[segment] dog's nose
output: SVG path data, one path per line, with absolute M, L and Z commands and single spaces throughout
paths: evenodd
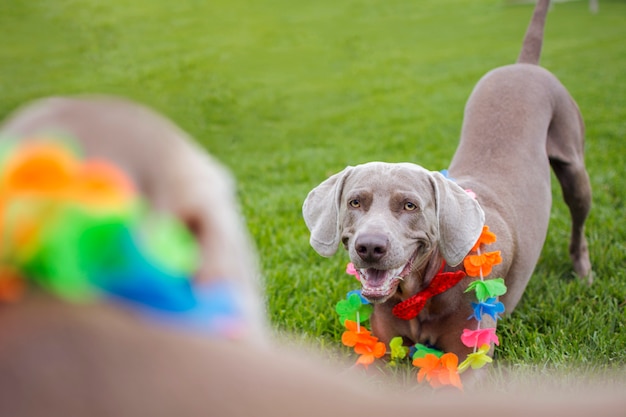
M 389 247 L 389 241 L 386 236 L 378 234 L 365 234 L 358 237 L 355 242 L 355 248 L 358 255 L 366 262 L 376 262 L 383 258 L 387 252 Z

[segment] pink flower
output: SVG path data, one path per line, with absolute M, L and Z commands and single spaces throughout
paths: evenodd
M 484 329 L 471 330 L 469 329 L 464 329 L 461 338 L 461 340 L 465 346 L 470 347 L 481 346 L 492 342 L 499 346 L 499 340 L 496 334 L 496 328 L 486 328 Z
M 351 262 L 347 264 L 346 271 L 347 274 L 355 276 L 356 280 L 360 280 L 360 276 L 359 273 Z

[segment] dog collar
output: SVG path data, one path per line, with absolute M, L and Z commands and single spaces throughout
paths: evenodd
M 191 276 L 199 264 L 199 250 L 195 239 L 177 219 L 151 212 L 140 199 L 126 175 L 115 166 L 106 161 L 80 160 L 74 144 L 66 141 L 36 138 L 19 144 L 6 142 L 0 150 L 0 303 L 17 302 L 29 284 L 39 287 L 67 301 L 80 303 L 105 298 L 131 307 L 145 317 L 167 325 L 179 327 L 210 335 L 237 337 L 243 330 L 243 308 L 232 285 L 225 281 L 202 284 L 194 283 Z
M 461 270 L 450 272 L 443 272 L 445 265 L 445 260 L 438 273 L 433 278 L 428 287 L 396 305 L 392 310 L 393 315 L 404 320 L 410 320 L 417 317 L 429 299 L 448 290 L 456 285 L 466 276 L 465 272 Z
M 491 272 L 493 266 L 501 263 L 500 252 L 484 252 L 483 247 L 496 241 L 496 236 L 484 225 L 481 235 L 463 262 L 464 271 L 443 272 L 443 267 L 435 277 L 429 287 L 394 307 L 393 312 L 397 317 L 407 320 L 417 317 L 427 300 L 433 296 L 442 293 L 456 285 L 466 275 L 477 278 L 469 284 L 465 292 L 474 291 L 478 302 L 472 302 L 473 313 L 467 320 L 475 320 L 477 324 L 475 329 L 464 329 L 460 337 L 463 344 L 474 349 L 459 365 L 459 357 L 453 353 L 446 353 L 419 343 L 409 347 L 403 346 L 403 340 L 400 336 L 392 338 L 388 347 L 369 331 L 365 325 L 371 314 L 373 309 L 370 303 L 360 295 L 360 290 L 348 292 L 347 299 L 337 303 L 335 309 L 346 329 L 342 335 L 342 344 L 353 348 L 358 355 L 356 364 L 367 367 L 377 359 L 389 354 L 392 366 L 407 357 L 412 358 L 412 364 L 419 369 L 417 376 L 418 382 L 426 381 L 434 388 L 445 386 L 453 386 L 459 389 L 464 389 L 459 375 L 470 368 L 477 369 L 493 361 L 488 355 L 493 343 L 499 345 L 495 327 L 481 327 L 485 314 L 497 321 L 500 313 L 504 312 L 504 305 L 496 299 L 507 291 L 503 278 L 485 279 Z M 358 273 L 352 264 L 348 264 L 345 272 L 359 279 Z

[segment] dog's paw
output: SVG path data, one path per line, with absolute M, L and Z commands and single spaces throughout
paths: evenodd
M 570 256 L 573 264 L 574 270 L 579 279 L 587 283 L 587 285 L 591 285 L 593 281 L 593 273 L 589 255 L 588 247 L 586 239 L 583 239 L 580 245 L 570 245 Z

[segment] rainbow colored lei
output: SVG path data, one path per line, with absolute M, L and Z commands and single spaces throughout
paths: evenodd
M 352 348 L 359 356 L 355 363 L 366 367 L 387 353 L 390 357 L 389 365 L 395 365 L 406 357 L 412 358 L 412 364 L 419 369 L 417 376 L 418 382 L 426 381 L 434 388 L 445 386 L 452 386 L 463 390 L 460 374 L 470 368 L 477 369 L 493 361 L 488 354 L 493 343 L 499 345 L 496 329 L 491 327 L 482 328 L 481 324 L 485 315 L 497 320 L 500 313 L 504 312 L 504 305 L 496 299 L 507 291 L 503 278 L 486 279 L 493 267 L 502 261 L 499 251 L 483 252 L 483 246 L 496 242 L 496 236 L 484 225 L 481 235 L 463 262 L 466 275 L 479 278 L 470 283 L 465 292 L 474 291 L 478 302 L 472 302 L 473 314 L 467 319 L 476 319 L 477 325 L 476 329 L 464 329 L 460 337 L 463 344 L 474 349 L 459 365 L 459 357 L 453 353 L 445 353 L 418 343 L 411 348 L 404 346 L 402 337 L 394 337 L 389 344 L 389 349 L 364 326 L 372 312 L 372 305 L 360 295 L 360 290 L 350 291 L 346 299 L 337 303 L 335 309 L 346 329 L 342 336 L 342 344 Z M 359 279 L 358 272 L 350 262 L 346 269 L 347 273 Z
M 235 337 L 241 332 L 240 308 L 234 301 L 235 290 L 224 282 L 199 284 L 190 277 L 199 265 L 199 251 L 195 239 L 179 221 L 172 216 L 151 212 L 140 199 L 126 174 L 109 162 L 101 160 L 81 160 L 78 148 L 73 142 L 42 137 L 19 142 L 3 140 L 0 150 L 0 303 L 13 303 L 20 300 L 31 284 L 70 302 L 88 302 L 103 297 L 129 305 L 145 316 L 173 325 L 211 334 L 217 333 Z

